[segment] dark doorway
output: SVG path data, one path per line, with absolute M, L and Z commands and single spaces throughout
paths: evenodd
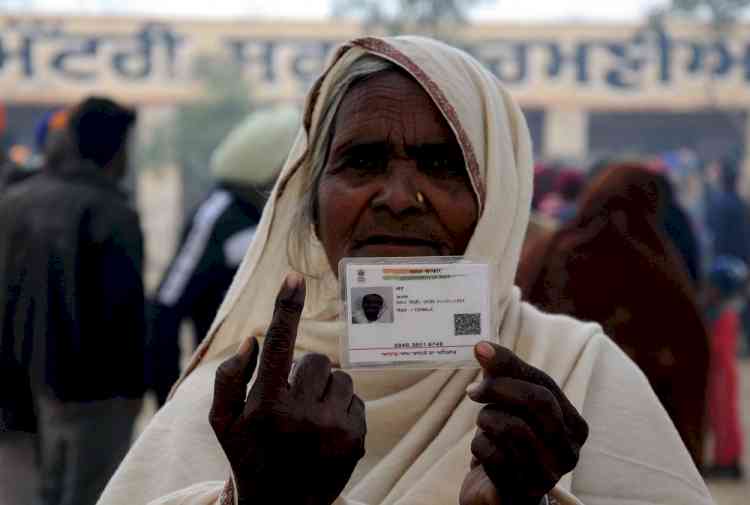
M 713 110 L 682 112 L 637 111 L 633 112 L 591 112 L 588 131 L 590 152 L 594 155 L 600 155 L 630 153 L 655 154 L 682 148 L 692 148 L 703 160 L 711 160 L 731 154 L 741 156 L 744 151 L 746 113 L 738 110 Z

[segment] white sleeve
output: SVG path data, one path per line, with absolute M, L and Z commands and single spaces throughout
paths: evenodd
M 590 436 L 582 450 L 579 464 L 573 474 L 572 493 L 586 505 L 710 505 L 714 503 L 706 486 L 668 415 L 655 395 L 646 378 L 633 362 L 613 343 L 607 339 L 595 364 L 583 408 L 583 415 L 589 424 Z

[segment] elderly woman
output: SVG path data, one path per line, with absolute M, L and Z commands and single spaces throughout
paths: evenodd
M 546 501 L 568 504 L 708 504 L 713 503 L 682 442 L 639 369 L 605 336 L 599 326 L 541 313 L 521 301 L 513 282 L 528 218 L 531 198 L 532 162 L 529 134 L 521 111 L 491 73 L 465 53 L 428 39 L 401 37 L 390 39 L 364 38 L 343 45 L 309 95 L 303 129 L 269 201 L 257 234 L 210 333 L 165 407 L 155 417 L 103 494 L 100 504 L 265 504 L 534 505 Z M 493 323 L 501 345 L 482 343 L 474 349 L 481 369 L 344 372 L 337 369 L 338 341 L 346 329 L 337 316 L 337 264 L 344 257 L 462 255 L 492 258 Z M 282 286 L 276 299 L 268 288 Z M 263 354 L 255 337 L 263 337 Z

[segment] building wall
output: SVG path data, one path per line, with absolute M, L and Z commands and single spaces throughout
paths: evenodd
M 488 67 L 509 89 L 526 110 L 540 111 L 530 121 L 538 154 L 549 157 L 581 157 L 618 137 L 612 128 L 600 129 L 601 117 L 626 118 L 617 113 L 652 114 L 650 121 L 656 121 L 662 114 L 682 113 L 697 119 L 708 110 L 723 110 L 746 117 L 750 102 L 750 25 L 741 25 L 719 41 L 705 25 L 675 24 L 658 34 L 635 24 L 570 24 L 480 24 L 456 33 L 454 38 Z M 363 34 L 359 25 L 339 22 L 299 23 L 176 20 L 130 17 L 70 17 L 0 16 L 0 95 L 7 104 L 73 102 L 90 93 L 106 93 L 140 106 L 167 106 L 203 98 L 208 90 L 196 73 L 200 60 L 207 58 L 223 62 L 238 70 L 255 102 L 299 101 L 323 68 L 332 49 L 340 42 Z M 704 121 L 696 119 L 697 129 L 682 127 L 682 118 L 671 122 L 676 132 L 706 131 Z M 658 132 L 667 146 L 667 132 Z M 744 127 L 741 145 L 748 134 Z
M 239 68 L 254 96 L 261 100 L 299 100 L 322 69 L 331 50 L 342 41 L 362 35 L 358 25 L 338 22 L 300 23 L 169 20 L 129 17 L 0 17 L 3 57 L 0 61 L 0 91 L 7 102 L 73 101 L 88 93 L 103 90 L 136 103 L 171 103 L 199 98 L 203 91 L 194 74 L 197 60 L 208 55 Z M 653 109 L 691 110 L 708 107 L 746 107 L 750 100 L 750 25 L 740 26 L 718 43 L 707 27 L 701 25 L 675 24 L 663 33 L 646 32 L 641 25 L 543 24 L 484 24 L 471 26 L 454 37 L 502 80 L 522 105 L 529 108 L 600 109 L 610 110 Z

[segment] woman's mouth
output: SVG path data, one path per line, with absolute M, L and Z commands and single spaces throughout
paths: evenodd
M 373 235 L 361 240 L 355 241 L 351 251 L 353 257 L 395 257 L 432 256 L 441 255 L 442 247 L 440 243 L 435 241 L 416 237 L 392 236 L 388 235 Z

